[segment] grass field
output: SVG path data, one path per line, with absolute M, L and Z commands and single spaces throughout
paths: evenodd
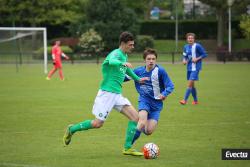
M 67 148 L 62 146 L 62 137 L 66 126 L 71 123 L 76 123 L 93 117 L 91 113 L 92 105 L 98 89 L 99 81 L 101 80 L 100 65 L 92 64 L 64 64 L 65 81 L 60 81 L 57 75 L 50 81 L 46 81 L 43 72 L 43 65 L 22 65 L 16 74 L 15 65 L 0 65 L 0 140 L 0 167 L 7 167 L 117 167 L 234 167 L 250 166 L 250 161 L 221 161 L 221 148 L 250 148 L 250 100 L 250 79 L 249 74 L 250 64 L 235 64 L 205 64 L 200 76 L 200 80 L 197 85 L 200 104 L 196 106 L 190 105 L 182 106 L 177 103 L 184 94 L 186 85 L 185 74 L 185 66 L 178 64 L 163 64 L 175 85 L 175 91 L 165 102 L 165 106 L 162 112 L 158 127 L 154 134 L 150 136 L 142 135 L 136 144 L 138 150 L 147 142 L 154 142 L 160 146 L 161 156 L 155 160 L 146 160 L 140 157 L 125 156 L 121 154 L 127 123 L 127 119 L 120 114 L 113 111 L 102 129 L 85 131 L 74 135 L 72 142 Z M 135 106 L 137 106 L 137 95 L 132 82 L 124 84 L 124 96 L 128 97 Z

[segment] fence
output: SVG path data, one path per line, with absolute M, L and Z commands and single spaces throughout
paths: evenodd
M 43 63 L 44 61 L 42 56 L 38 56 L 37 53 L 27 52 L 22 52 L 16 53 L 18 52 L 13 52 L 7 51 L 9 52 L 0 51 L 0 64 L 32 64 Z M 208 55 L 207 59 L 210 61 L 219 61 L 225 63 L 229 61 L 250 61 L 250 49 L 246 50 L 240 51 L 234 51 L 230 53 L 227 51 L 207 52 Z M 98 64 L 102 62 L 105 58 L 108 53 L 102 53 L 98 55 L 92 55 L 84 53 L 75 53 L 73 54 L 69 54 L 70 59 L 71 60 L 66 62 L 69 63 L 86 63 L 84 62 L 92 63 L 96 63 Z M 158 55 L 159 55 L 157 61 L 160 62 L 166 62 L 174 64 L 174 63 L 183 61 L 182 60 L 182 52 L 159 52 Z M 133 53 L 129 55 L 129 61 L 132 62 L 143 62 L 142 53 Z M 51 57 L 49 54 L 49 64 L 51 60 Z

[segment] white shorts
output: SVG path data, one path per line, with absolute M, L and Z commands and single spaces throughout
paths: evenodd
M 109 114 L 113 108 L 120 112 L 122 110 L 123 106 L 128 105 L 130 106 L 131 104 L 128 99 L 122 96 L 122 94 L 118 94 L 101 90 L 99 90 L 97 96 L 96 96 L 92 112 L 98 120 L 99 119 L 105 121 Z

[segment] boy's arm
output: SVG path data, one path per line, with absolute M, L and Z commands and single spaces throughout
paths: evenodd
M 188 61 L 187 55 L 185 51 L 185 47 L 184 45 L 183 52 L 182 61 L 184 65 L 187 64 L 187 59 Z
M 126 74 L 124 79 L 124 83 L 125 82 L 132 80 L 132 78 Z
M 126 73 L 126 74 L 134 80 L 139 82 L 141 78 L 137 76 L 131 68 L 127 68 Z
M 63 57 L 68 60 L 70 58 L 62 52 L 62 57 Z
M 205 58 L 206 56 L 207 58 L 207 54 L 204 48 L 200 45 L 198 45 L 197 48 L 197 53 L 198 51 L 200 56 L 192 60 L 194 63 L 195 63 L 200 60 Z
M 173 92 L 174 88 L 174 84 L 173 83 L 169 77 L 166 71 L 164 70 L 163 69 L 161 76 L 162 74 L 162 80 L 164 84 L 165 88 L 163 92 L 161 94 L 166 97 Z
M 111 65 L 115 65 L 113 66 L 119 65 L 123 65 L 123 63 L 118 59 L 118 55 L 117 57 L 114 53 L 112 56 L 111 54 L 108 60 L 110 66 Z
M 52 55 L 52 59 L 54 66 L 56 62 L 55 63 L 55 58 L 56 48 L 54 47 L 52 47 L 52 52 L 51 50 Z
M 197 47 L 199 54 L 200 52 L 200 56 L 202 60 L 204 58 L 207 57 L 207 54 L 205 50 L 202 46 L 203 45 L 199 45 L 198 49 Z
M 141 78 L 137 75 L 136 74 L 131 68 L 127 68 L 126 73 L 127 75 L 137 82 L 141 83 L 142 84 L 146 81 L 150 79 L 147 77 L 141 77 Z
M 133 78 L 127 74 L 127 70 L 126 73 L 124 81 L 125 82 L 132 80 Z M 141 79 L 139 75 L 138 74 L 139 70 L 138 72 L 139 68 L 135 68 L 137 69 L 132 69 L 134 70 L 130 69 L 134 72 L 134 74 L 140 78 Z M 135 81 L 136 81 L 136 80 L 135 79 Z M 140 81 L 139 80 L 139 82 L 140 82 Z

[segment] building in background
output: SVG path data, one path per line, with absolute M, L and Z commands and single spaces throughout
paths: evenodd
M 184 10 L 184 18 L 188 19 L 192 18 L 190 19 L 195 19 L 200 17 L 209 15 L 213 14 L 213 11 L 210 6 L 200 2 L 199 0 L 183 0 Z

